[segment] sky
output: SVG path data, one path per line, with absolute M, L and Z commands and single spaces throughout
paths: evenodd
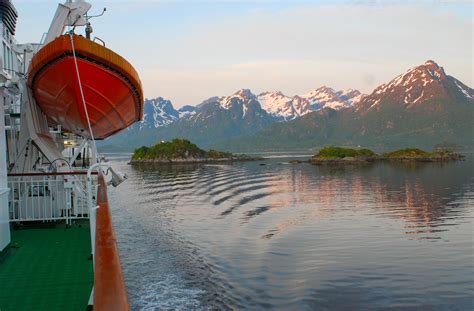
M 443 66 L 446 72 L 472 87 L 474 83 L 473 65 L 474 35 L 474 5 L 472 1 L 407 1 L 376 0 L 326 1 L 269 1 L 261 0 L 247 1 L 209 0 L 205 1 L 137 0 L 92 0 L 91 15 L 99 14 L 105 6 L 107 10 L 103 16 L 91 20 L 95 35 L 105 41 L 107 46 L 130 61 L 140 73 L 146 98 L 163 97 L 172 101 L 174 106 L 195 105 L 210 97 L 229 95 L 242 88 L 249 88 L 256 94 L 266 91 L 279 90 L 288 95 L 304 94 L 323 85 L 339 89 L 354 88 L 369 94 L 376 86 L 387 82 L 397 75 L 430 59 Z M 43 34 L 47 31 L 58 2 L 54 0 L 12 0 L 19 14 L 16 38 L 20 42 L 39 42 Z

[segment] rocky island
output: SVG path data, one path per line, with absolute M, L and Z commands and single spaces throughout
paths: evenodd
M 204 163 L 223 162 L 246 161 L 251 161 L 264 160 L 260 157 L 252 157 L 242 154 L 238 155 L 227 152 L 212 150 L 206 151 L 199 148 L 199 147 L 188 140 L 184 139 L 175 139 L 171 141 L 163 141 L 151 147 L 143 146 L 135 150 L 133 155 L 129 164 L 181 164 Z
M 381 159 L 383 160 L 398 161 L 421 162 L 444 162 L 451 161 L 460 160 L 464 158 L 461 154 L 448 150 L 437 150 L 432 152 L 428 152 L 420 149 L 414 148 L 407 148 L 382 154 Z
M 385 153 L 380 155 L 369 149 L 357 149 L 337 147 L 326 147 L 323 148 L 309 160 L 309 163 L 317 165 L 328 164 L 334 164 L 338 165 L 343 164 L 360 164 L 369 163 L 377 161 L 393 161 L 416 162 L 443 162 L 459 160 L 463 158 L 463 156 L 454 152 L 446 150 L 438 150 L 433 152 L 429 152 L 414 148 L 408 148 Z
M 378 155 L 370 149 L 357 149 L 338 147 L 324 147 L 308 161 L 312 164 L 318 165 L 323 164 L 360 164 L 372 162 L 378 159 Z

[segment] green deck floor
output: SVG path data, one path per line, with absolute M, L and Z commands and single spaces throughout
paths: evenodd
M 89 258 L 91 252 L 90 245 L 90 236 L 88 222 L 82 222 L 81 226 L 77 224 L 68 229 L 59 225 L 53 228 L 43 228 L 12 230 L 12 240 L 11 247 L 0 257 L 0 311 L 15 310 L 86 310 L 93 283 L 93 269 L 92 262 Z

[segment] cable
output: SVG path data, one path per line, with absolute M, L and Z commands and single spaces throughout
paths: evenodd
M 75 65 L 76 72 L 79 85 L 79 89 L 80 91 L 83 104 L 86 117 L 90 134 L 93 143 L 93 147 L 96 158 L 97 163 L 99 163 L 99 157 L 96 144 L 91 125 L 87 107 L 84 95 L 79 69 L 76 55 L 74 43 L 73 34 L 72 32 L 69 32 L 69 34 L 71 42 L 73 57 Z

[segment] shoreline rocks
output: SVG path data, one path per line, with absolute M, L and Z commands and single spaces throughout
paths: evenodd
M 316 165 L 341 165 L 360 164 L 374 163 L 377 159 L 373 157 L 355 157 L 333 158 L 328 158 L 314 157 L 307 161 L 311 164 Z
M 450 154 L 452 155 L 443 156 L 421 157 L 401 157 L 383 158 L 380 160 L 399 162 L 447 162 L 463 160 L 465 156 L 458 154 Z
M 397 162 L 445 162 L 458 161 L 464 159 L 464 156 L 459 154 L 448 154 L 450 155 L 438 156 L 439 155 L 434 156 L 412 157 L 385 157 L 381 156 L 377 157 L 355 157 L 333 158 L 326 158 L 316 157 L 310 158 L 308 162 L 315 165 L 347 165 L 375 163 L 380 161 Z
M 380 154 L 378 154 L 369 149 L 357 149 L 351 148 L 330 146 L 320 149 L 319 152 L 310 159 L 309 163 L 317 165 L 328 164 L 338 165 L 353 164 L 359 164 L 372 163 L 378 161 L 403 162 L 446 162 L 462 160 L 465 156 L 449 150 L 436 150 L 432 152 L 428 152 L 417 148 L 406 148 Z

